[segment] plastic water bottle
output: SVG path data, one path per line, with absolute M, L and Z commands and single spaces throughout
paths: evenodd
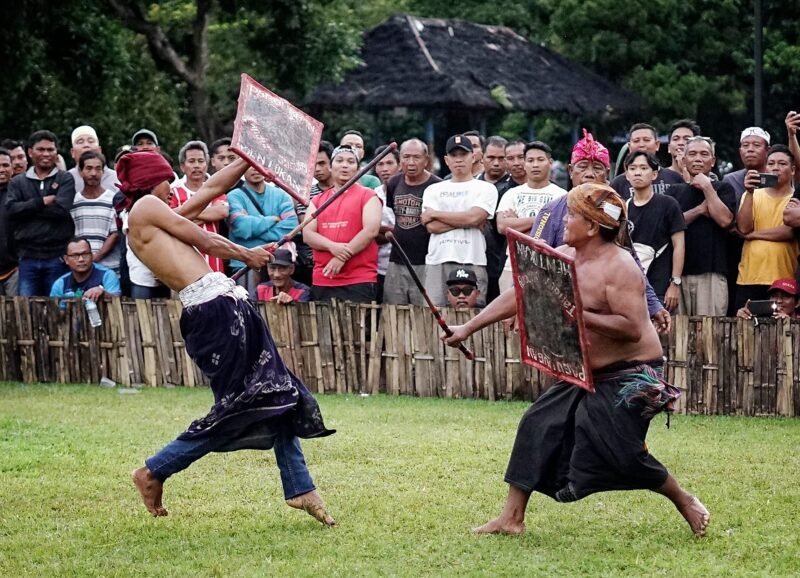
M 87 313 L 91 326 L 95 328 L 102 325 L 102 320 L 98 308 L 96 304 L 93 300 L 89 299 L 85 299 L 84 302 Z

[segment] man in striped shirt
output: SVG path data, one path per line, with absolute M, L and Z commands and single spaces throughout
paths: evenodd
M 84 238 L 90 243 L 93 261 L 119 274 L 120 260 L 119 234 L 114 207 L 115 190 L 106 188 L 102 184 L 106 161 L 102 154 L 96 151 L 86 151 L 78 158 L 78 169 L 84 187 L 76 193 L 71 213 L 75 226 L 75 236 Z
M 189 141 L 179 150 L 179 163 L 184 176 L 183 180 L 172 187 L 169 204 L 171 208 L 176 209 L 185 203 L 201 188 L 207 177 L 209 158 L 207 146 L 201 141 Z M 223 194 L 215 200 L 195 218 L 194 222 L 210 233 L 219 234 L 220 222 L 227 218 L 229 213 L 227 198 Z M 221 258 L 203 254 L 213 272 L 224 272 L 224 264 Z

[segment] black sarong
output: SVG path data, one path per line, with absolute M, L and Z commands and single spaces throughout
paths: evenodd
M 559 501 L 575 501 L 596 492 L 615 490 L 657 489 L 665 483 L 668 473 L 665 467 L 649 453 L 645 441 L 651 417 L 660 411 L 669 411 L 680 391 L 659 379 L 659 363 L 633 362 L 611 366 L 594 373 L 595 394 L 564 382 L 558 382 L 533 403 L 521 419 L 505 477 L 506 482 L 525 491 L 538 491 Z
M 276 431 L 284 424 L 289 424 L 290 430 L 299 438 L 323 437 L 336 432 L 325 428 L 318 404 L 302 382 L 288 370 L 278 353 L 263 319 L 249 302 L 231 291 L 202 303 L 184 308 L 180 322 L 187 352 L 210 381 L 215 400 L 214 405 L 206 416 L 193 422 L 178 439 L 188 440 L 212 435 L 225 441 L 220 451 L 230 451 L 236 449 L 270 449 Z

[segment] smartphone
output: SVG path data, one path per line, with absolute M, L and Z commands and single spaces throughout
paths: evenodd
M 771 300 L 752 300 L 747 306 L 748 309 L 753 316 L 760 317 L 772 317 L 777 310 L 777 304 Z
M 778 179 L 776 175 L 769 173 L 759 173 L 759 184 L 760 188 L 775 187 L 778 183 Z

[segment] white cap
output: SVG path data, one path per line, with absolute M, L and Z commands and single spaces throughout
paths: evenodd
M 770 134 L 762 128 L 758 127 L 748 127 L 741 132 L 740 142 L 744 140 L 747 137 L 751 136 L 755 136 L 764 139 L 769 146 L 770 142 Z
M 71 137 L 72 144 L 75 144 L 77 138 L 81 136 L 86 135 L 93 137 L 95 141 L 99 142 L 96 131 L 90 126 L 86 125 L 82 125 L 73 130 Z

